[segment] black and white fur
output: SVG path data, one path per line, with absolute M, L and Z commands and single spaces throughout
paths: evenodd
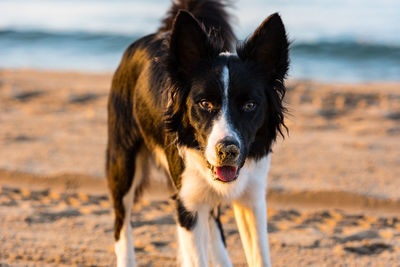
M 271 144 L 284 127 L 284 108 L 282 104 L 285 91 L 284 80 L 288 67 L 288 43 L 283 23 L 278 14 L 273 14 L 263 22 L 249 39 L 232 51 L 235 38 L 229 22 L 224 3 L 216 0 L 181 0 L 175 1 L 158 32 L 139 39 L 128 47 L 114 76 L 108 104 L 108 120 L 107 177 L 115 212 L 115 250 L 117 257 L 117 266 L 135 266 L 131 220 L 131 208 L 135 199 L 144 196 L 160 198 L 172 196 L 176 204 L 180 262 L 181 266 L 208 266 L 210 261 L 215 266 L 232 266 L 225 245 L 219 214 L 219 205 L 232 202 L 236 220 L 249 266 L 270 266 L 267 227 L 266 198 L 267 176 L 270 164 Z

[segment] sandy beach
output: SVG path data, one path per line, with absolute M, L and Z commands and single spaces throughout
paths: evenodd
M 399 266 L 400 255 L 400 83 L 334 84 L 289 80 L 286 103 L 289 111 L 287 122 L 290 132 L 285 139 L 279 139 L 273 148 L 272 165 L 268 183 L 268 214 L 272 263 L 276 266 Z M 115 263 L 113 248 L 113 216 L 104 175 L 104 156 L 106 141 L 106 102 L 112 74 L 87 74 L 25 70 L 0 70 L 0 266 L 109 266 Z M 151 203 L 143 201 L 135 206 L 132 222 L 138 266 L 176 266 L 176 251 L 177 247 L 173 207 L 168 201 Z M 247 266 L 231 208 L 225 206 L 222 219 L 227 237 L 228 251 L 235 266 Z

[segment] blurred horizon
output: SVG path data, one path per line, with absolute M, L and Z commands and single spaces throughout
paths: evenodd
M 289 38 L 292 42 L 291 53 L 291 67 L 288 78 L 337 82 L 400 81 L 400 35 L 394 33 L 400 32 L 400 2 L 395 0 L 373 1 L 354 0 L 350 2 L 345 0 L 333 1 L 299 0 L 294 3 L 287 0 L 275 0 L 267 1 L 255 0 L 245 1 L 234 1 L 234 8 L 228 9 L 233 16 L 232 22 L 239 40 L 243 40 L 250 35 L 262 21 L 272 13 L 279 12 L 286 26 Z M 53 1 L 47 0 L 3 0 L 0 5 L 0 68 L 26 68 L 50 70 L 62 70 L 86 72 L 111 72 L 115 70 L 126 47 L 136 39 L 155 31 L 170 5 L 170 0 L 119 0 L 115 1 L 99 0 L 68 1 L 64 0 Z

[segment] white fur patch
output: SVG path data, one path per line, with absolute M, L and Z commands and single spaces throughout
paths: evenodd
M 222 73 L 222 79 L 224 86 L 224 94 L 225 102 L 224 100 L 225 105 L 227 105 L 227 101 L 229 86 L 229 70 L 228 66 L 224 66 Z
M 266 191 L 267 187 L 267 180 L 268 174 L 270 167 L 271 157 L 269 153 L 268 155 L 258 160 L 247 160 L 240 172 L 239 178 L 244 176 L 248 177 L 248 182 L 245 190 L 240 197 L 242 202 L 248 201 L 250 203 L 257 200 L 265 198 Z
M 186 148 L 180 148 L 180 150 L 185 162 L 185 169 L 182 175 L 182 187 L 179 194 L 182 200 L 185 200 L 185 206 L 189 205 L 191 210 L 195 209 L 195 205 L 199 203 L 208 203 L 213 206 L 219 203 L 228 202 L 238 198 L 242 197 L 246 194 L 259 194 L 260 188 L 265 193 L 267 174 L 269 169 L 270 157 L 267 156 L 259 160 L 247 160 L 239 172 L 239 176 L 235 181 L 228 183 L 223 183 L 219 181 L 215 181 L 202 155 L 197 150 Z
M 210 207 L 204 204 L 196 207 L 197 214 L 197 221 L 194 228 L 192 230 L 188 230 L 178 225 L 178 233 L 180 252 L 180 256 L 181 266 L 193 266 L 200 267 L 209 265 L 208 254 L 208 247 L 207 249 L 209 235 L 208 222 Z
M 266 200 L 267 176 L 270 165 L 270 156 L 266 156 L 259 161 L 251 164 L 250 165 L 247 171 L 251 176 L 248 185 L 240 198 L 236 199 L 233 204 L 235 217 L 245 252 L 247 260 L 249 266 L 271 266 L 269 251 L 269 247 L 267 227 L 267 213 Z
M 206 149 L 206 157 L 209 163 L 213 165 L 217 165 L 217 156 L 215 148 L 218 143 L 219 142 L 223 139 L 227 137 L 233 137 L 233 134 L 229 127 L 225 114 L 221 114 L 218 119 L 214 122 L 210 135 L 209 135 L 207 144 Z
M 127 194 L 123 198 L 123 204 L 125 211 L 125 216 L 122 227 L 120 233 L 120 237 L 118 241 L 114 244 L 114 248 L 117 258 L 117 267 L 132 267 L 136 266 L 134 252 L 132 232 L 131 223 L 130 221 L 131 217 L 131 211 L 133 203 L 135 185 L 133 183 Z
M 209 220 L 209 224 L 210 232 L 209 230 L 210 246 L 210 251 L 212 263 L 212 266 L 219 267 L 228 267 L 232 266 L 228 253 L 222 239 L 221 233 L 214 218 L 211 215 Z
M 182 175 L 182 187 L 179 193 L 179 197 L 187 209 L 191 211 L 200 211 L 205 206 L 214 207 L 219 204 L 234 201 L 236 209 L 237 219 L 249 266 L 270 266 L 266 218 L 266 198 L 267 176 L 270 165 L 270 157 L 269 155 L 259 160 L 247 160 L 244 166 L 241 168 L 239 176 L 236 181 L 229 183 L 222 183 L 217 181 L 213 181 L 210 171 L 205 164 L 204 159 L 198 151 L 186 148 L 180 148 L 180 152 L 184 158 L 186 167 Z M 229 266 L 229 258 L 223 246 L 219 236 L 215 237 L 217 229 L 211 227 L 217 227 L 209 221 L 210 235 L 215 236 L 210 241 L 211 249 L 218 254 L 212 254 L 212 260 L 216 265 Z M 203 239 L 199 240 L 193 238 L 199 233 L 206 234 L 205 229 L 199 230 L 197 227 L 205 222 L 198 221 L 192 233 L 183 229 L 179 229 L 180 240 L 185 243 L 196 242 L 203 242 Z M 198 245 L 190 244 L 187 249 L 180 252 L 189 251 L 199 253 L 203 256 L 204 250 L 199 251 Z
M 217 157 L 216 153 L 215 148 L 218 142 L 227 137 L 231 137 L 235 140 L 240 144 L 241 144 L 239 136 L 232 126 L 229 122 L 229 112 L 228 108 L 229 96 L 229 70 L 228 66 L 224 66 L 222 71 L 221 80 L 224 86 L 224 91 L 223 95 L 221 112 L 215 121 L 214 121 L 210 135 L 208 138 L 206 149 L 206 157 L 209 163 L 213 165 L 217 165 Z
M 234 55 L 234 54 L 228 51 L 223 51 L 225 52 L 222 52 L 218 55 L 223 56 L 230 56 Z

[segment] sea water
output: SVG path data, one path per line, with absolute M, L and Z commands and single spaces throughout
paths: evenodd
M 245 40 L 267 16 L 275 12 L 279 12 L 286 26 L 291 45 L 291 66 L 288 78 L 309 79 L 332 82 L 400 81 L 400 0 L 394 0 L 265 0 L 238 0 L 233 2 L 234 8 L 228 9 L 234 17 L 232 21 L 239 40 Z M 133 41 L 144 35 L 155 31 L 170 4 L 168 0 L 0 0 L 0 68 L 31 68 L 51 70 L 65 70 L 91 72 L 111 72 L 117 67 L 124 49 Z

